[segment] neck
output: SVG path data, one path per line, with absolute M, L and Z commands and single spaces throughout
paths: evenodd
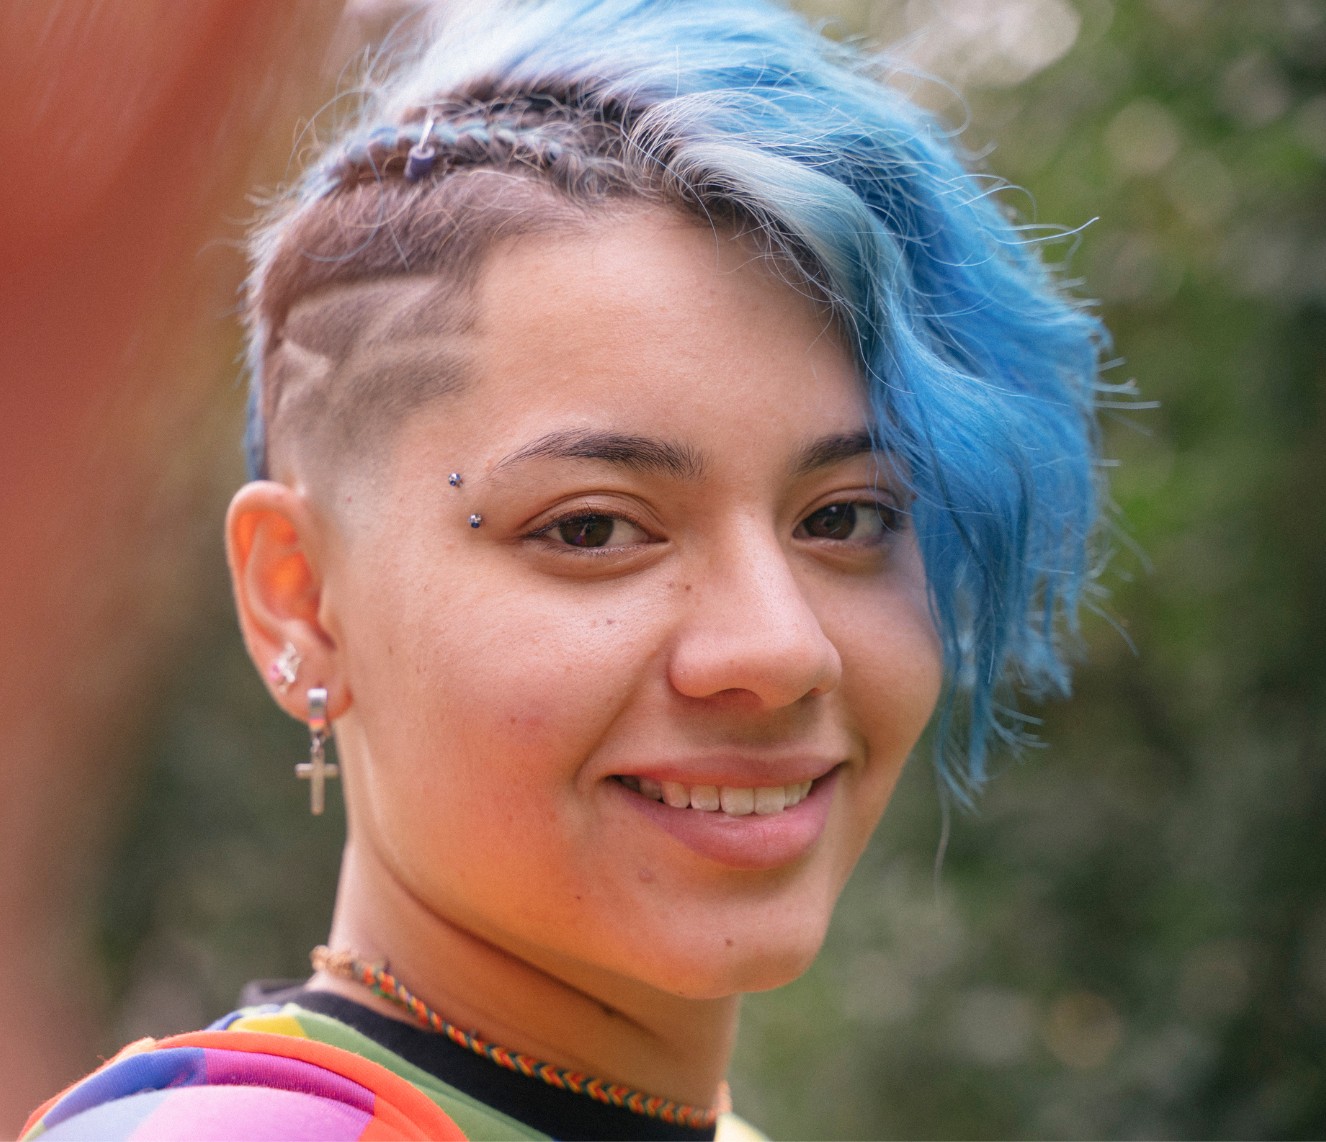
M 503 1047 L 533 1055 L 547 1062 L 700 1107 L 713 1104 L 726 1070 L 735 1037 L 739 998 L 691 999 L 676 996 L 584 963 L 564 961 L 542 949 L 519 947 L 499 933 L 478 933 L 428 908 L 369 854 L 352 843 L 347 846 L 329 945 L 387 965 L 400 981 L 447 1020 Z M 400 1008 L 353 983 L 318 972 L 312 985 L 343 995 L 394 1018 L 412 1021 Z

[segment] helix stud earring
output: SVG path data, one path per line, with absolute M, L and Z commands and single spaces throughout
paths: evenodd
M 287 693 L 291 685 L 296 681 L 303 658 L 292 642 L 287 641 L 279 655 L 270 664 L 267 674 L 268 678 L 278 689 L 281 694 Z

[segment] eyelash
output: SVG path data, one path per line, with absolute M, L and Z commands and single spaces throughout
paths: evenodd
M 801 538 L 837 543 L 855 543 L 859 545 L 871 545 L 882 543 L 905 528 L 908 521 L 908 514 L 896 505 L 880 499 L 837 500 L 826 504 L 805 516 L 798 524 L 794 534 Z M 836 509 L 842 510 L 840 518 L 848 520 L 852 531 L 860 521 L 859 515 L 864 515 L 868 521 L 872 513 L 879 520 L 880 534 L 866 539 L 837 538 L 825 535 L 816 536 L 808 533 L 808 524 L 818 516 L 822 517 Z
M 551 534 L 567 524 L 603 520 L 628 524 L 653 539 L 650 530 L 643 523 L 633 516 L 619 509 L 598 511 L 579 508 L 568 512 L 528 533 L 525 538 L 532 540 L 547 540 Z M 607 554 L 640 546 L 640 542 L 610 546 L 578 545 L 567 542 L 560 543 L 549 540 L 549 546 L 562 552 L 579 556 L 601 557 Z
M 871 546 L 884 543 L 891 536 L 905 529 L 909 514 L 893 504 L 877 499 L 836 501 L 822 506 L 804 517 L 797 525 L 793 534 L 799 538 L 836 544 L 854 544 L 858 546 Z M 606 511 L 586 510 L 582 508 L 568 512 L 526 534 L 526 538 L 532 540 L 547 540 L 550 547 L 579 556 L 601 556 L 642 545 L 641 541 L 611 545 L 578 544 L 552 541 L 549 537 L 565 525 L 609 520 L 614 526 L 623 522 L 650 537 L 650 531 L 638 519 L 620 510 Z M 834 509 L 851 510 L 850 525 L 853 531 L 859 522 L 856 508 L 875 513 L 880 523 L 880 534 L 863 540 L 849 538 L 837 539 L 832 536 L 806 534 L 807 525 L 812 519 Z

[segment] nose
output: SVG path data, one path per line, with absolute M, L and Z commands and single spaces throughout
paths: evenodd
M 836 688 L 842 676 L 842 660 L 795 575 L 784 550 L 772 536 L 757 545 L 749 543 L 714 553 L 706 573 L 688 584 L 689 605 L 673 646 L 669 666 L 670 683 L 677 692 L 692 698 L 747 695 L 762 708 L 781 708 Z

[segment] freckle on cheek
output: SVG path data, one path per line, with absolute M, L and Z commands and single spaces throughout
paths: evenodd
M 646 884 L 653 883 L 655 879 L 655 875 L 651 869 L 645 868 L 638 869 L 638 878 L 641 882 Z
M 507 714 L 506 719 L 509 726 L 519 726 L 528 731 L 537 731 L 542 729 L 548 721 L 544 711 L 521 708 Z
M 734 946 L 734 940 L 730 937 L 725 937 L 725 946 L 730 948 Z

